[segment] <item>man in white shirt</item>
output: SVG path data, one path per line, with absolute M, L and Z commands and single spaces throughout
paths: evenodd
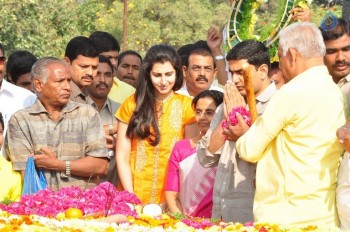
M 183 75 L 186 82 L 181 89 L 176 92 L 188 96 L 194 97 L 204 90 L 217 90 L 221 92 L 224 91 L 220 88 L 212 85 L 215 77 L 217 73 L 217 69 L 211 52 L 204 48 L 198 48 L 191 51 L 187 59 L 187 63 L 183 64 Z
M 6 60 L 4 48 L 0 42 L 0 112 L 2 113 L 5 126 L 4 131 L 4 138 L 7 128 L 8 122 L 12 114 L 19 110 L 27 107 L 33 104 L 36 99 L 36 95 L 29 91 L 25 89 L 12 84 L 8 82 L 4 79 L 5 69 L 5 62 Z M 4 150 L 0 152 L 4 155 Z

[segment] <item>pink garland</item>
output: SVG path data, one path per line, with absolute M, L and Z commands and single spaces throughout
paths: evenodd
M 47 217 L 55 217 L 58 213 L 63 212 L 70 207 L 78 208 L 83 211 L 86 215 L 95 213 L 108 211 L 108 215 L 121 214 L 128 216 L 137 216 L 136 212 L 129 207 L 126 203 L 139 204 L 142 202 L 135 196 L 137 195 L 124 191 L 118 192 L 114 186 L 108 182 L 105 182 L 94 188 L 84 191 L 75 186 L 62 188 L 59 192 L 55 192 L 50 189 L 41 190 L 37 194 L 31 195 L 24 195 L 19 202 L 15 202 L 7 206 L 0 204 L 0 209 L 13 214 L 26 215 L 34 214 Z
M 229 117 L 230 124 L 234 126 L 238 124 L 238 120 L 236 116 L 237 113 L 239 113 L 243 118 L 248 125 L 249 126 L 251 126 L 252 122 L 251 119 L 250 112 L 243 107 L 239 106 L 232 109 L 232 111 L 228 113 L 228 117 Z M 229 124 L 227 121 L 223 121 L 221 125 L 223 129 L 228 129 Z
M 202 219 L 197 221 L 195 220 L 191 220 L 190 218 L 186 218 L 180 221 L 184 222 L 183 223 L 187 225 L 196 229 L 203 229 L 208 228 L 214 225 L 213 224 L 209 219 Z

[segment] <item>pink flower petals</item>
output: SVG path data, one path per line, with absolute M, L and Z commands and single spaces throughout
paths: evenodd
M 99 212 L 108 212 L 108 215 L 121 214 L 128 216 L 137 216 L 136 212 L 130 209 L 130 207 L 125 203 L 138 204 L 142 203 L 134 194 L 124 191 L 119 192 L 113 185 L 108 182 L 104 182 L 94 188 L 84 191 L 75 186 L 62 188 L 60 191 L 55 192 L 50 189 L 41 190 L 37 194 L 31 195 L 24 195 L 19 202 L 15 202 L 9 205 L 0 205 L 0 209 L 13 214 L 26 215 L 34 214 L 46 217 L 55 217 L 58 213 L 63 212 L 70 207 L 79 208 L 86 214 L 93 214 Z
M 209 228 L 214 225 L 213 224 L 209 219 L 192 220 L 190 218 L 186 218 L 181 221 L 188 226 L 192 227 L 196 229 L 204 229 Z
M 234 126 L 238 124 L 238 120 L 236 116 L 237 113 L 239 113 L 243 118 L 248 125 L 249 126 L 251 126 L 252 122 L 251 119 L 250 112 L 243 107 L 239 106 L 241 107 L 235 107 L 230 113 L 229 111 L 228 117 L 229 115 L 230 124 Z M 223 129 L 228 129 L 228 123 L 227 121 L 223 121 L 221 125 Z

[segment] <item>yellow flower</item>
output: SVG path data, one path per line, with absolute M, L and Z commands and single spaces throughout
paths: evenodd
M 64 212 L 61 212 L 57 214 L 56 217 L 57 220 L 62 220 L 66 219 L 65 214 Z
M 164 220 L 169 219 L 170 219 L 169 215 L 165 214 L 162 214 L 161 217 L 161 219 L 166 219 Z
M 254 11 L 260 7 L 261 3 L 262 2 L 257 1 L 253 3 L 252 6 L 252 10 Z
M 308 9 L 309 8 L 308 5 L 308 1 L 306 0 L 298 0 L 300 1 L 296 1 L 295 5 L 300 7 L 304 9 Z
M 242 224 L 238 223 L 234 224 L 231 224 L 225 227 L 225 230 L 228 231 L 236 231 L 244 227 Z

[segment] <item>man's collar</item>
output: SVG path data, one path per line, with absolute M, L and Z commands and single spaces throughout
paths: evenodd
M 272 81 L 263 91 L 260 95 L 256 97 L 256 100 L 263 103 L 267 102 L 276 91 L 277 89 L 275 83 Z
M 107 98 L 104 104 L 103 108 L 107 107 L 107 108 L 111 114 L 112 112 L 112 108 L 111 103 L 109 98 L 107 96 Z
M 340 85 L 344 85 L 345 83 L 350 82 L 350 72 L 348 75 L 343 78 L 338 82 L 338 87 Z
M 35 103 L 32 106 L 29 113 L 32 114 L 48 113 L 46 109 L 43 105 L 39 99 L 37 99 Z M 70 112 L 74 110 L 79 107 L 79 104 L 70 100 L 69 99 L 68 103 L 63 106 L 61 112 L 64 113 Z
M 72 90 L 71 94 L 73 94 L 73 97 L 76 97 L 80 95 L 81 93 L 84 97 L 88 97 L 89 95 L 87 89 L 85 89 L 81 90 L 77 84 L 75 82 L 71 81 L 71 86 Z
M 1 84 L 0 92 L 1 91 L 5 91 L 12 95 L 13 95 L 12 90 L 11 92 L 12 86 L 12 84 L 8 82 L 3 78 Z
M 111 103 L 109 98 L 107 96 L 107 98 L 104 103 L 102 109 L 101 107 L 101 112 L 104 108 L 108 108 L 107 109 L 111 114 L 112 112 L 112 108 Z M 99 111 L 98 108 L 97 104 L 93 101 L 91 105 L 98 111 Z

